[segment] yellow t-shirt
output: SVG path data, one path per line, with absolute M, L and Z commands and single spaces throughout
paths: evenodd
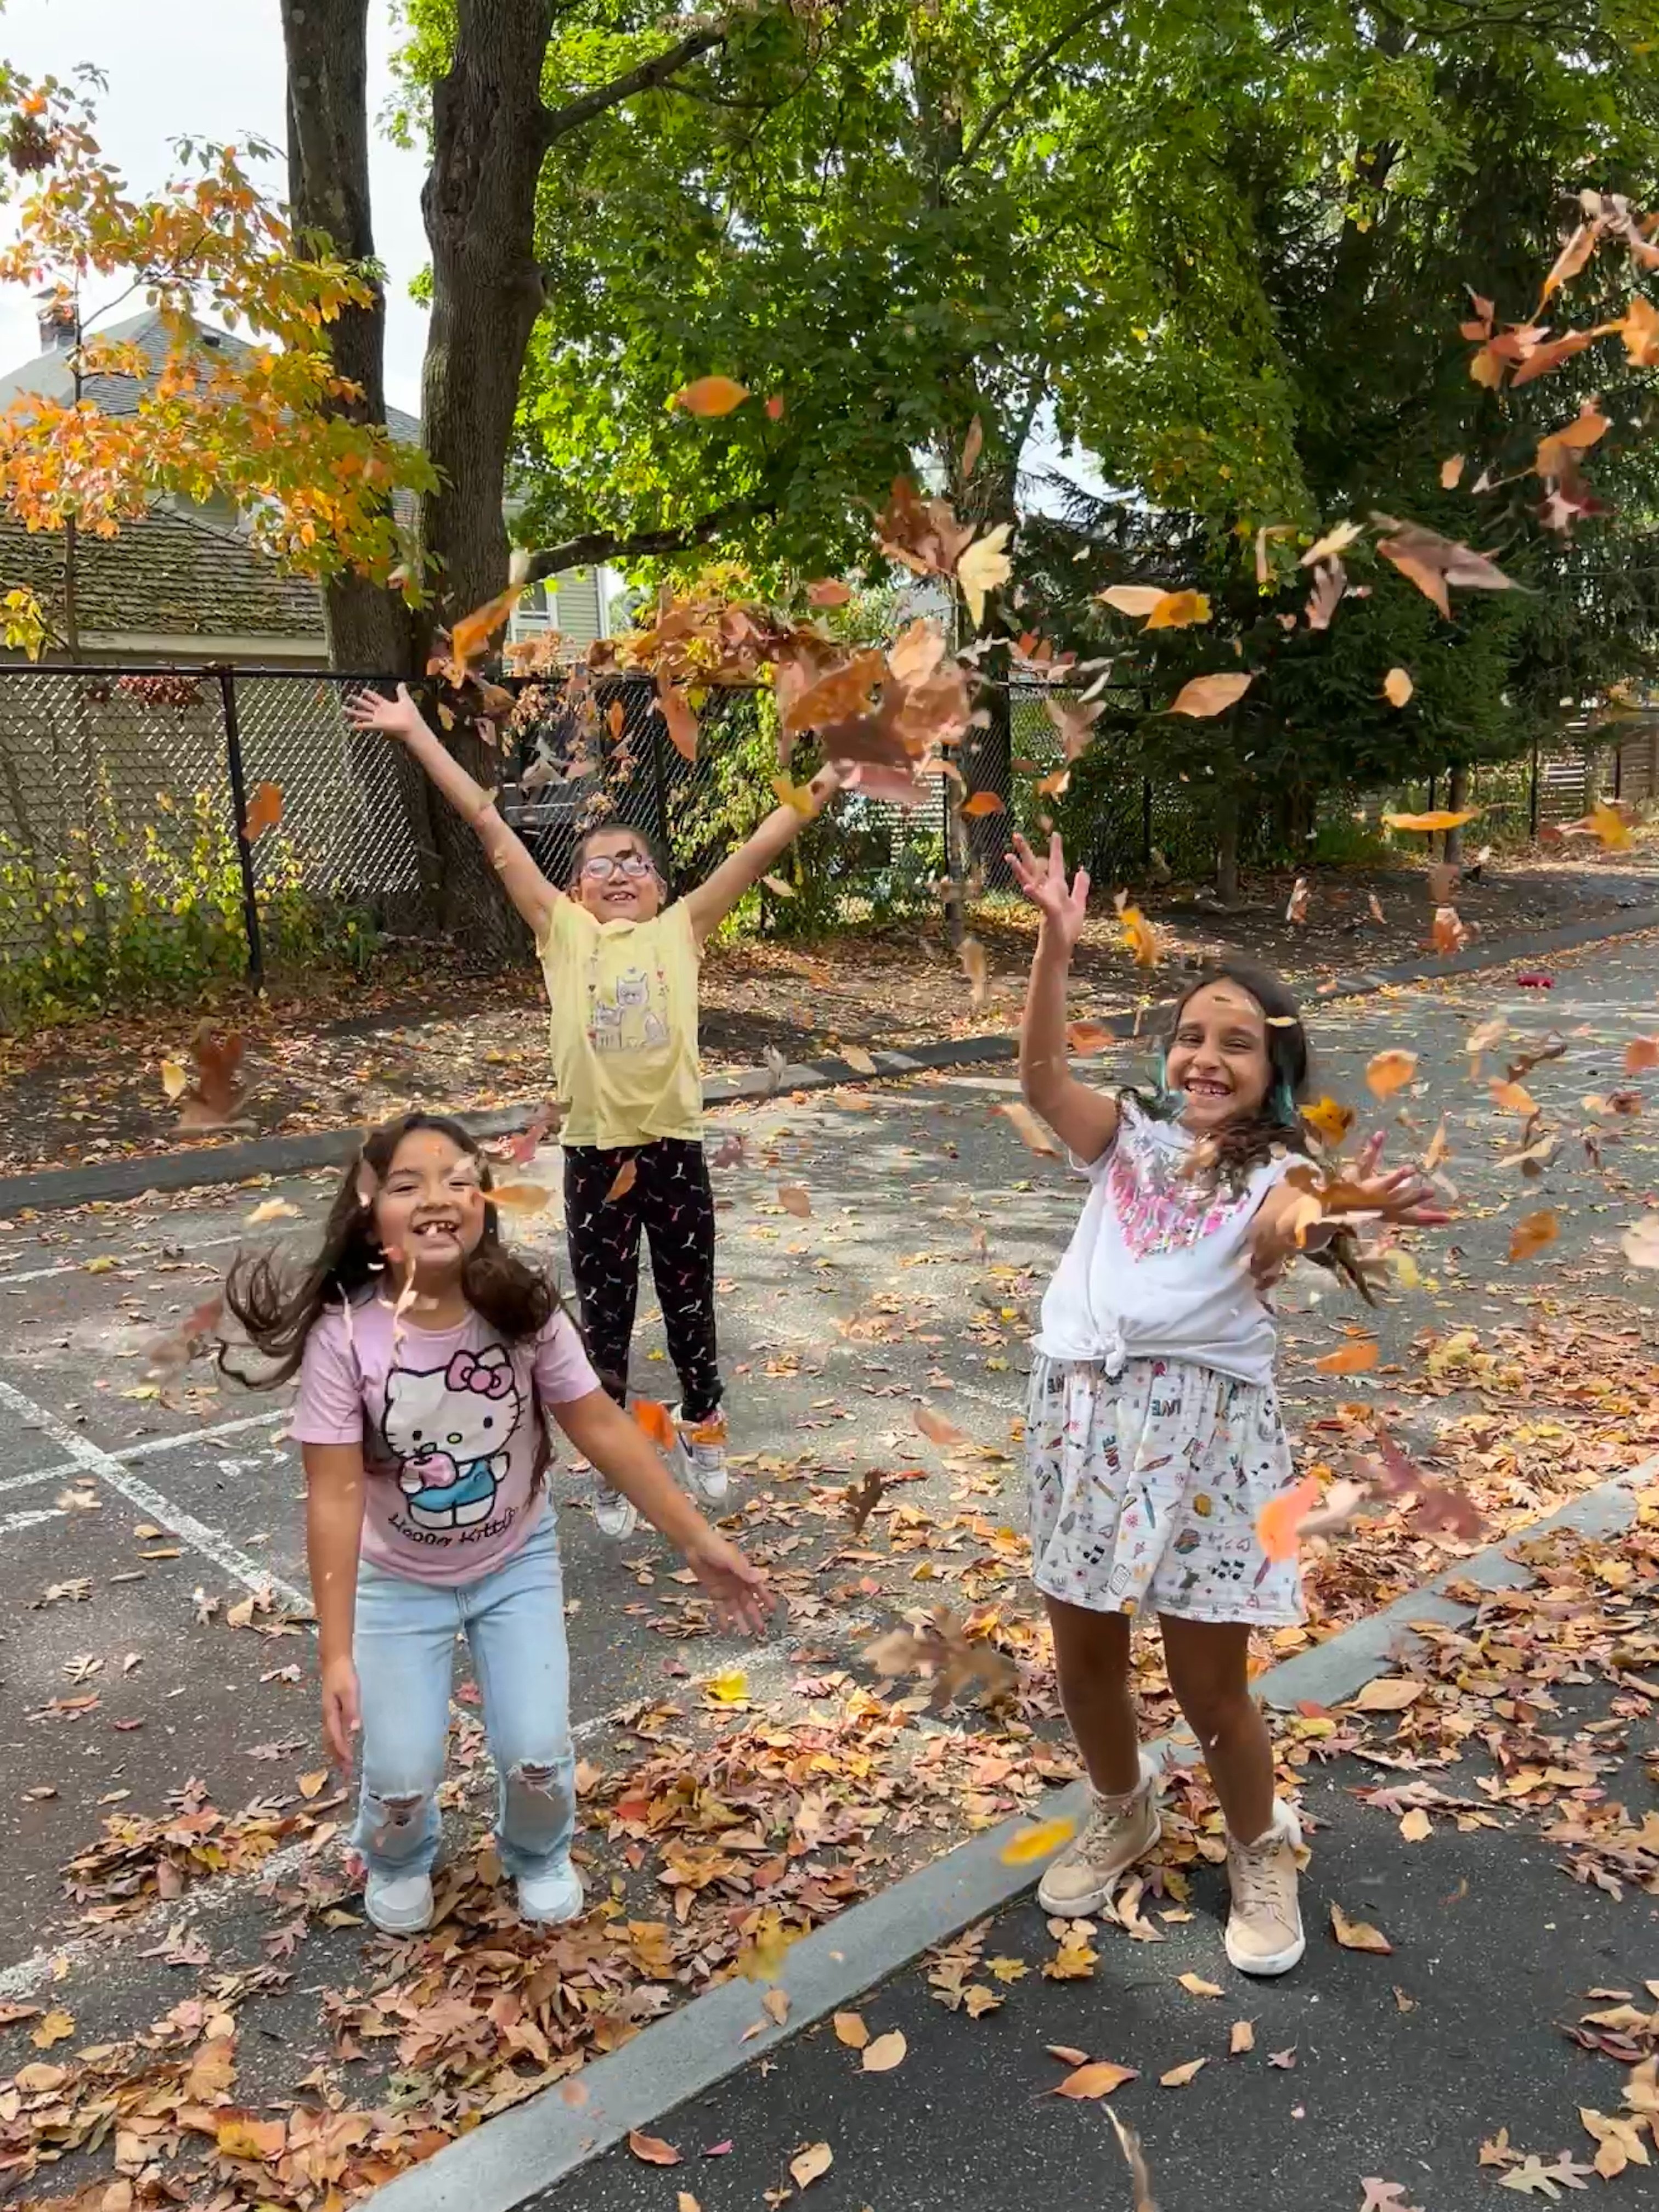
M 550 1006 L 550 1039 L 558 1096 L 567 1110 L 561 1133 L 565 1143 L 606 1149 L 641 1145 L 657 1138 L 696 1139 L 701 1133 L 702 1092 L 698 1054 L 698 949 L 685 903 L 678 901 L 647 921 L 600 921 L 571 897 L 559 896 L 538 948 Z

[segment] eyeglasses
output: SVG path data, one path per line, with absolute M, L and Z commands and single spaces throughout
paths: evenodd
M 586 878 L 599 882 L 607 882 L 618 873 L 631 880 L 638 880 L 656 872 L 654 864 L 647 858 L 635 852 L 618 855 L 600 854 L 589 857 L 583 861 L 580 873 Z

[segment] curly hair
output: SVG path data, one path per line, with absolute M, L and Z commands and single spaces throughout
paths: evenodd
M 1224 1121 L 1206 1140 L 1202 1171 L 1235 1194 L 1241 1193 L 1250 1172 L 1282 1151 L 1311 1158 L 1305 1124 L 1298 1108 L 1310 1088 L 1311 1050 L 1296 999 L 1284 981 L 1273 971 L 1243 960 L 1224 960 L 1202 971 L 1175 1003 L 1163 1048 L 1164 1056 L 1175 1043 L 1187 1006 L 1196 994 L 1218 983 L 1231 982 L 1254 1000 L 1265 1017 L 1269 1082 L 1261 1109 L 1254 1115 Z M 1376 1303 L 1360 1259 L 1357 1236 L 1351 1226 L 1337 1226 L 1327 1244 L 1304 1255 L 1346 1279 L 1369 1304 Z M 1179 1105 L 1161 1090 L 1154 1098 L 1130 1091 L 1141 1110 L 1157 1120 L 1174 1119 Z
M 234 1347 L 221 1340 L 216 1356 L 221 1370 L 253 1389 L 272 1389 L 289 1380 L 301 1367 L 309 1334 L 326 1310 L 353 1304 L 384 1273 L 386 1263 L 374 1229 L 372 1189 L 383 1181 L 404 1137 L 422 1130 L 440 1133 L 478 1164 L 480 1185 L 486 1194 L 493 1188 L 489 1168 L 478 1141 L 462 1124 L 450 1118 L 416 1111 L 370 1131 L 341 1178 L 315 1255 L 298 1271 L 276 1254 L 244 1255 L 235 1261 L 227 1279 L 225 1300 L 253 1346 L 270 1364 L 266 1372 L 252 1375 L 230 1362 Z M 563 1304 L 550 1278 L 502 1244 L 497 1208 L 486 1205 L 483 1235 L 462 1263 L 461 1290 L 467 1304 L 508 1345 L 535 1338 Z M 365 1196 L 366 1167 L 374 1178 Z

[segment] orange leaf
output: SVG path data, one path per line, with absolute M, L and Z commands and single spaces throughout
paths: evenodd
M 722 417 L 732 412 L 749 395 L 748 388 L 721 374 L 712 374 L 692 381 L 673 395 L 671 405 L 683 407 L 687 412 L 702 418 Z
M 1117 611 L 1132 617 L 1149 617 L 1169 595 L 1159 586 L 1124 585 L 1110 586 L 1095 595 L 1097 599 Z
M 1051 2094 L 1079 2100 L 1091 2100 L 1112 2094 L 1123 2085 L 1138 2078 L 1137 2070 L 1109 2062 L 1093 2062 L 1079 2067 L 1058 2084 Z
M 1326 1095 L 1311 1105 L 1304 1105 L 1299 1109 L 1301 1116 L 1328 1142 L 1336 1146 L 1344 1140 L 1355 1119 L 1354 1109 L 1342 1105 Z
M 1194 678 L 1182 687 L 1167 711 L 1172 714 L 1181 714 L 1197 719 L 1210 718 L 1237 703 L 1254 680 L 1251 673 L 1224 672 Z
M 1329 1906 L 1333 1931 L 1339 1944 L 1346 1948 L 1388 1954 L 1392 1953 L 1392 1945 L 1380 1931 L 1368 1923 L 1351 1920 L 1338 1903 L 1333 1901 Z
M 1162 594 L 1149 615 L 1145 626 L 1147 631 L 1186 627 L 1209 621 L 1211 615 L 1211 603 L 1204 594 L 1189 589 Z
M 1366 1085 L 1378 1100 L 1385 1100 L 1411 1080 L 1417 1066 L 1418 1056 L 1415 1053 L 1399 1048 L 1389 1048 L 1374 1055 L 1368 1064 L 1365 1072 Z
M 786 403 L 781 396 L 775 394 L 768 398 L 764 404 L 765 413 L 770 421 L 776 422 L 783 418 L 786 410 Z
M 678 751 L 689 762 L 696 762 L 697 751 L 698 727 L 696 718 L 683 692 L 660 674 L 658 678 L 659 704 L 669 737 Z
M 806 593 L 807 602 L 814 607 L 831 608 L 846 605 L 853 596 L 851 587 L 839 579 L 824 578 L 808 584 Z
M 786 1211 L 799 1218 L 810 1218 L 811 1212 L 810 1193 L 802 1186 L 779 1186 L 776 1194 L 780 1203 Z
M 526 586 L 515 584 L 455 623 L 451 635 L 451 649 L 453 660 L 465 665 L 481 655 L 495 631 L 505 623 Z
M 1440 471 L 1440 483 L 1443 489 L 1449 489 L 1455 488 L 1461 478 L 1465 465 L 1465 457 L 1461 453 L 1449 457 L 1442 463 Z
M 1402 708 L 1411 699 L 1414 688 L 1412 678 L 1407 671 L 1400 667 L 1395 667 L 1389 671 L 1384 679 L 1383 691 L 1389 702 L 1397 708 Z
M 1538 1210 L 1517 1220 L 1513 1228 L 1509 1250 L 1509 1261 L 1514 1262 L 1531 1258 L 1554 1241 L 1559 1232 L 1559 1218 L 1554 1211 L 1547 1208 Z
M 250 842 L 254 842 L 267 830 L 276 828 L 282 821 L 283 796 L 281 786 L 269 781 L 258 784 L 247 802 L 245 825 L 246 835 Z
M 629 2148 L 635 2157 L 644 2162 L 664 2166 L 677 2165 L 682 2161 L 682 2155 L 678 2150 L 664 2141 L 635 2130 L 630 2131 L 628 2137 Z
M 617 1201 L 629 1194 L 634 1188 L 637 1176 L 637 1156 L 630 1155 L 621 1165 L 605 1194 L 605 1203 Z
M 963 816 L 969 818 L 981 818 L 1004 813 L 1006 810 L 1005 803 L 1000 795 L 989 790 L 981 790 L 963 802 L 961 811 Z
M 1113 1031 L 1101 1024 L 1079 1019 L 1067 1024 L 1066 1033 L 1068 1045 L 1073 1052 L 1086 1057 L 1101 1051 L 1115 1040 Z
M 1625 1073 L 1632 1075 L 1659 1066 L 1659 1037 L 1640 1036 L 1631 1041 L 1625 1048 L 1623 1063 Z
M 1395 830 L 1429 832 L 1456 829 L 1476 818 L 1482 810 L 1474 808 L 1454 811 L 1442 810 L 1416 814 L 1384 813 L 1382 818 L 1387 827 Z
M 1318 1502 L 1322 1492 L 1317 1480 L 1310 1476 L 1270 1500 L 1257 1516 L 1256 1534 L 1262 1549 L 1270 1560 L 1281 1563 L 1296 1558 L 1298 1546 L 1298 1527 L 1303 1518 Z
M 946 1418 L 924 1405 L 919 1405 L 915 1411 L 915 1423 L 918 1430 L 931 1441 L 944 1447 L 950 1447 L 969 1443 L 971 1438 Z
M 1368 1370 L 1376 1366 L 1379 1354 L 1379 1346 L 1374 1338 L 1349 1343 L 1316 1359 L 1314 1364 L 1320 1371 L 1334 1374 L 1357 1373 Z
M 1495 1106 L 1501 1111 L 1530 1116 L 1539 1111 L 1535 1100 L 1519 1083 L 1493 1078 L 1491 1084 L 1492 1097 Z
M 676 1447 L 678 1441 L 673 1422 L 666 1407 L 661 1402 L 647 1398 L 635 1397 L 629 1409 L 633 1419 L 647 1437 L 664 1451 L 672 1452 Z

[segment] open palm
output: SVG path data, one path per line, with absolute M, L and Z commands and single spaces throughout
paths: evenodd
M 406 740 L 420 725 L 421 715 L 404 684 L 398 684 L 396 698 L 389 701 L 372 690 L 357 693 L 345 703 L 345 716 L 351 727 L 359 730 L 374 730 L 397 741 Z
M 1090 880 L 1088 872 L 1079 868 L 1068 886 L 1061 838 L 1057 831 L 1051 836 L 1047 858 L 1036 856 L 1023 836 L 1016 831 L 1007 860 L 1021 890 L 1040 910 L 1046 927 L 1053 928 L 1068 950 L 1075 945 L 1085 920 Z

